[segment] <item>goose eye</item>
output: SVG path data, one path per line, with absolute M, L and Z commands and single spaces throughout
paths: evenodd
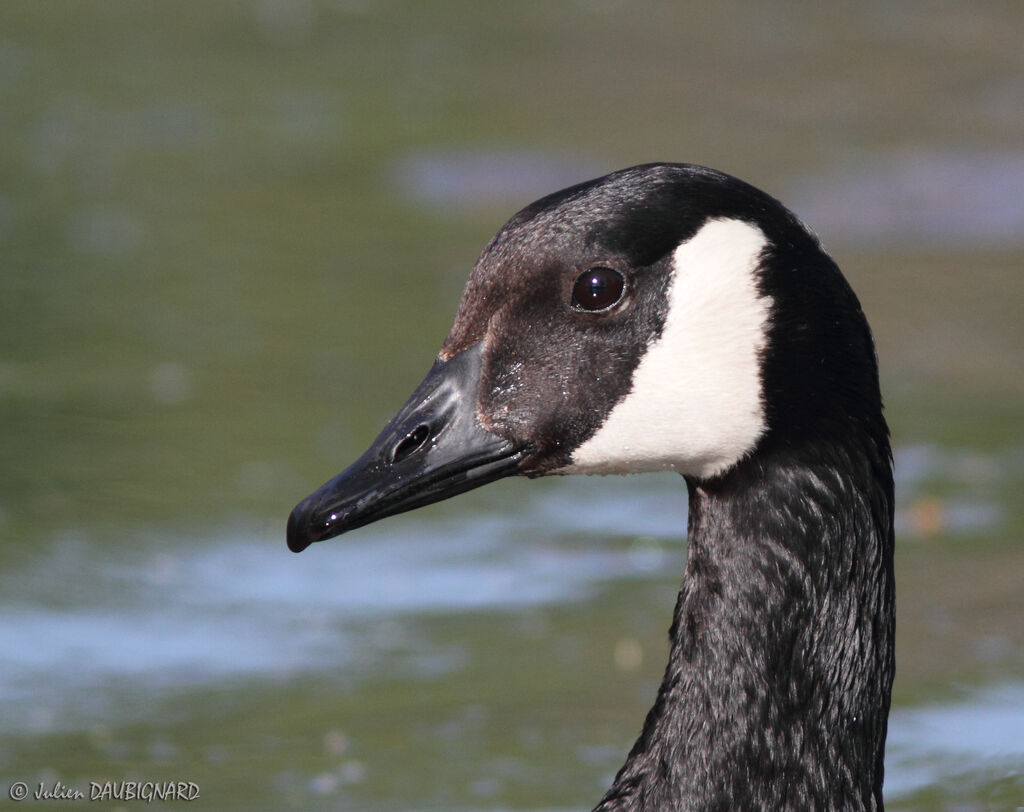
M 606 309 L 617 303 L 622 297 L 626 281 L 620 273 L 610 268 L 598 266 L 590 269 L 581 274 L 574 283 L 572 294 L 572 304 L 575 309 L 593 312 Z

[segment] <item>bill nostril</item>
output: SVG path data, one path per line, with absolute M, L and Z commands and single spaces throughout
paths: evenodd
M 426 440 L 429 435 L 429 428 L 425 425 L 419 425 L 403 438 L 395 447 L 392 453 L 392 463 L 398 463 L 412 454 L 420 448 Z

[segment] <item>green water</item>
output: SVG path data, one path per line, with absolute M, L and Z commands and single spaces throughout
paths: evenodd
M 661 676 L 669 615 L 683 561 L 681 486 L 671 477 L 626 482 L 506 482 L 296 557 L 285 551 L 282 526 L 294 502 L 353 459 L 424 374 L 449 326 L 467 270 L 497 227 L 520 206 L 562 184 L 646 160 L 685 160 L 719 167 L 780 195 L 822 235 L 858 292 L 875 331 L 898 458 L 899 503 L 897 711 L 980 707 L 992 689 L 1010 724 L 1024 716 L 1020 693 L 997 691 L 1024 683 L 1024 421 L 1022 156 L 1024 8 L 1014 4 L 928 5 L 904 2 L 847 8 L 725 3 L 694 7 L 598 2 L 505 4 L 365 2 L 23 2 L 0 5 L 0 781 L 80 787 L 107 780 L 196 781 L 202 809 L 585 809 L 598 800 L 635 736 Z M 940 749 L 923 733 L 890 767 L 892 809 L 1013 809 L 1024 802 L 1021 748 L 992 748 L 965 727 L 966 755 Z

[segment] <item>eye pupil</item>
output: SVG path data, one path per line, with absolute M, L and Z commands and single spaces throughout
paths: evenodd
M 573 306 L 578 309 L 592 312 L 607 309 L 619 301 L 623 294 L 625 283 L 623 276 L 618 272 L 610 268 L 598 266 L 590 269 L 581 274 L 574 284 L 572 295 Z

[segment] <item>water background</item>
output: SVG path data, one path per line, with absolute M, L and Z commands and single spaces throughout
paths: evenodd
M 0 793 L 16 781 L 88 789 L 90 781 L 195 781 L 201 809 L 554 810 L 591 808 L 624 758 L 653 699 L 667 652 L 666 631 L 685 556 L 685 490 L 673 475 L 503 482 L 294 555 L 284 548 L 283 523 L 295 502 L 354 458 L 424 375 L 449 326 L 469 267 L 506 217 L 545 192 L 618 168 L 655 159 L 697 162 L 732 172 L 782 198 L 821 236 L 857 290 L 875 332 L 898 461 L 898 673 L 888 752 L 887 797 L 892 810 L 999 810 L 1024 806 L 1024 327 L 1024 7 L 1014 3 L 702 4 L 327 2 L 42 3 L 17 0 L 0 5 Z M 179 804 L 121 804 L 120 808 L 179 809 Z

